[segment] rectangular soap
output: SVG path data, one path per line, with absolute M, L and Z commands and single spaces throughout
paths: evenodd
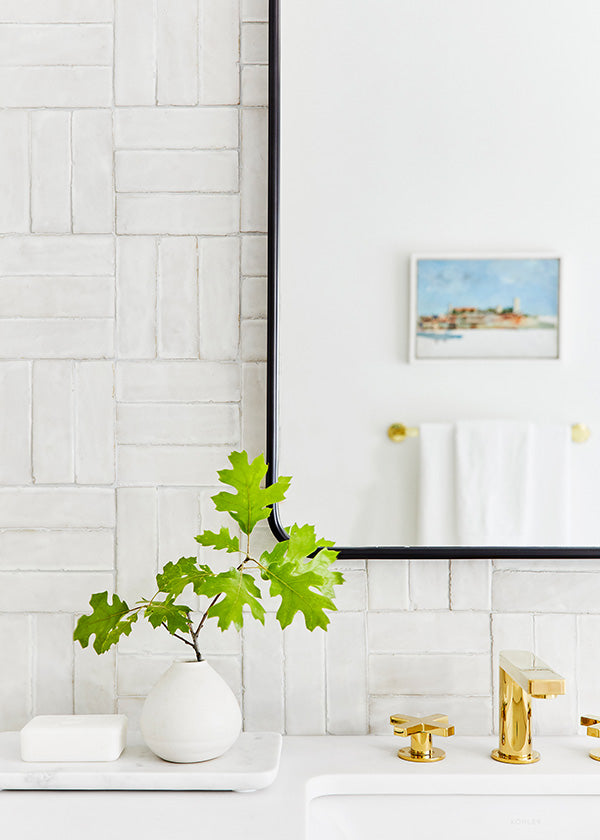
M 97 762 L 114 761 L 119 758 L 126 744 L 127 716 L 121 715 L 48 715 L 36 716 L 23 727 L 20 733 L 21 757 L 24 762 Z

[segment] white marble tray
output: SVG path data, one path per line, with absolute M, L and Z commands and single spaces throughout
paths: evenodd
M 0 733 L 0 790 L 145 790 L 248 791 L 261 789 L 270 785 L 276 777 L 279 767 L 282 738 L 278 733 L 242 733 L 235 745 L 220 758 L 195 764 L 177 764 L 164 761 L 155 756 L 146 746 L 137 744 L 128 746 L 118 760 L 110 762 L 66 762 L 46 763 L 23 762 L 20 757 L 19 733 Z

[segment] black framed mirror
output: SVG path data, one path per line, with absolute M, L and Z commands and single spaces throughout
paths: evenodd
M 270 481 L 282 473 L 295 476 L 287 501 L 273 510 L 270 528 L 282 540 L 287 522 L 311 520 L 339 542 L 340 558 L 599 558 L 600 526 L 594 513 L 600 461 L 600 355 L 595 324 L 600 305 L 600 254 L 594 239 L 600 220 L 596 181 L 600 181 L 600 119 L 592 105 L 599 68 L 600 9 L 591 2 L 492 0 L 421 0 L 376 0 L 368 5 L 330 0 L 270 0 L 270 27 L 267 449 Z M 496 497 L 493 528 L 444 541 L 444 532 L 421 538 L 422 522 L 464 517 L 458 498 L 481 516 L 483 509 L 467 472 L 474 462 L 484 475 L 482 488 L 505 484 L 504 497 Z M 506 540 L 494 539 L 511 511 L 529 523 L 505 527 Z M 438 485 L 453 487 L 443 512 Z M 392 441 L 394 425 L 410 430 L 404 440 Z M 576 440 L 581 424 L 592 433 L 584 443 Z M 493 435 L 481 445 L 481 426 Z M 489 453 L 501 453 L 498 468 Z

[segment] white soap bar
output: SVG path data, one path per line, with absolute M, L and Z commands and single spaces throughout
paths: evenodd
M 23 761 L 34 762 L 96 762 L 113 761 L 119 758 L 126 744 L 127 715 L 45 715 L 35 717 L 23 727 L 20 734 L 21 756 Z

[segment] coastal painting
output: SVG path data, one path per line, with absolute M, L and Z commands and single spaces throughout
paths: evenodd
M 482 257 L 414 255 L 411 262 L 412 305 L 411 310 L 411 360 L 432 359 L 559 359 L 559 309 L 561 262 L 559 257 L 522 256 Z

